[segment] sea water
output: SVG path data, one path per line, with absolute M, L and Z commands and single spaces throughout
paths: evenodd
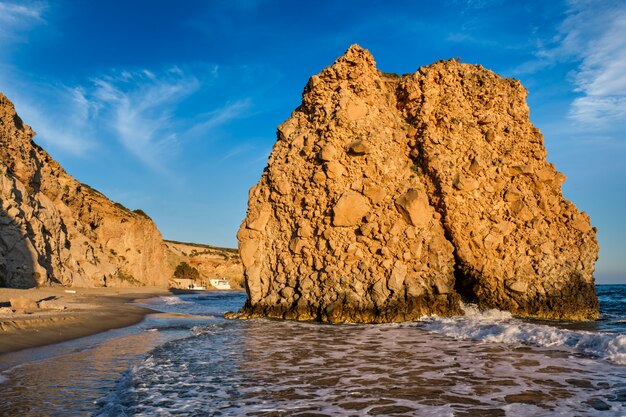
M 6 369 L 0 376 L 0 415 L 5 416 L 363 416 L 626 416 L 626 286 L 597 286 L 603 320 L 592 323 L 558 322 L 518 319 L 498 310 L 481 311 L 470 305 L 464 307 L 466 316 L 449 319 L 426 317 L 415 323 L 372 325 L 336 325 L 256 319 L 244 321 L 223 319 L 223 313 L 239 309 L 245 300 L 244 293 L 218 292 L 162 297 L 144 303 L 155 310 L 185 315 L 151 315 L 141 324 L 74 341 L 0 357 L 0 365 Z

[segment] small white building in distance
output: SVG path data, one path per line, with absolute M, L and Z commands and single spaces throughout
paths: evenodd
M 217 279 L 210 279 L 210 282 L 211 286 L 215 287 L 216 289 L 225 290 L 231 289 L 231 287 L 228 280 L 219 278 L 215 278 Z

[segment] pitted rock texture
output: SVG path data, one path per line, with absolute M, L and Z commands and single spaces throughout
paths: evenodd
M 530 122 L 525 90 L 518 81 L 503 78 L 479 66 L 444 60 L 402 77 L 378 71 L 370 52 L 354 45 L 331 66 L 311 78 L 303 94 L 302 104 L 278 130 L 278 138 L 259 183 L 251 189 L 247 216 L 238 233 L 240 252 L 244 266 L 248 299 L 238 317 L 268 317 L 336 322 L 383 322 L 413 320 L 427 314 L 460 315 L 460 300 L 478 303 L 481 307 L 507 310 L 520 315 L 560 319 L 596 319 L 599 313 L 592 274 L 599 247 L 588 216 L 562 197 L 561 186 L 565 178 L 547 161 L 541 133 Z
M 79 182 L 66 173 L 63 168 L 32 140 L 35 133 L 17 115 L 13 105 L 4 95 L 0 94 L 0 286 L 25 287 L 56 285 L 91 287 L 104 285 L 111 286 L 166 286 L 172 273 L 166 259 L 166 249 L 160 233 L 152 221 L 142 212 L 133 212 L 107 198 L 97 191 Z

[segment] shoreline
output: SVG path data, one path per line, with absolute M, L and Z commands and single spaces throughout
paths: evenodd
M 135 301 L 171 294 L 167 288 L 148 287 L 128 288 L 63 288 L 12 289 L 0 287 L 0 305 L 7 305 L 10 299 L 18 298 L 25 303 L 25 307 L 12 314 L 8 308 L 0 309 L 0 355 L 19 351 L 25 349 L 54 344 L 136 324 L 142 321 L 147 314 L 157 312 L 151 309 L 129 304 Z M 41 307 L 37 308 L 35 302 L 43 300 Z M 32 306 L 28 307 L 29 302 Z

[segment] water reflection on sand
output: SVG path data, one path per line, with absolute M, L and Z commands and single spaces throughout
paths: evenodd
M 52 414 L 57 415 L 88 415 L 94 406 L 85 403 L 85 398 L 99 398 L 103 388 L 114 386 L 115 382 L 128 367 L 129 363 L 153 348 L 158 335 L 153 332 L 143 332 L 131 336 L 108 340 L 101 345 L 83 351 L 56 357 L 54 359 L 28 363 L 11 371 L 9 379 L 2 386 L 2 403 L 0 407 L 1 415 L 23 416 Z

